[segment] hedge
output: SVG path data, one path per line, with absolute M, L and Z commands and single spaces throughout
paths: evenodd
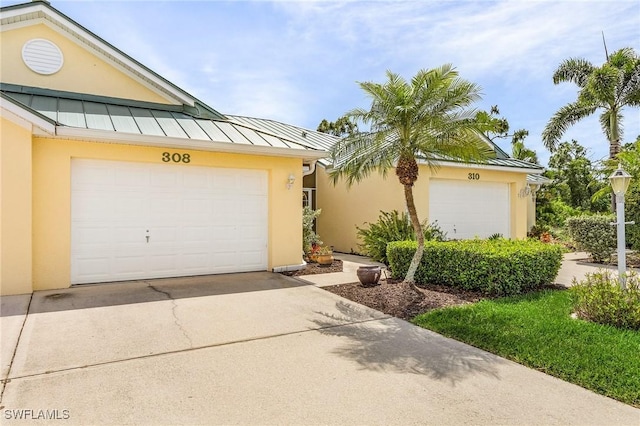
M 552 283 L 560 269 L 563 251 L 560 246 L 529 240 L 502 240 L 493 241 L 483 240 L 475 240 L 436 242 L 425 242 L 425 251 L 415 276 L 416 283 L 429 283 L 460 287 L 469 290 L 474 290 L 493 295 L 510 295 L 522 293 Z M 393 278 L 402 279 L 405 275 L 418 244 L 412 241 L 391 242 L 386 250 Z
M 568 218 L 566 222 L 569 233 L 579 249 L 588 252 L 595 262 L 602 262 L 609 261 L 615 250 L 617 243 L 616 227 L 610 224 L 616 221 L 613 216 L 603 215 L 594 215 L 592 216 L 580 216 Z

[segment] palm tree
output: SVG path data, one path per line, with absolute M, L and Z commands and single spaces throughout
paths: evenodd
M 478 86 L 458 77 L 458 73 L 451 65 L 447 64 L 431 70 L 421 70 L 408 82 L 397 74 L 387 71 L 387 81 L 383 84 L 364 82 L 358 84 L 372 101 L 370 109 L 354 109 L 346 115 L 356 122 L 360 121 L 369 126 L 369 130 L 355 133 L 342 139 L 334 145 L 331 151 L 334 167 L 329 173 L 335 185 L 342 176 L 349 187 L 376 171 L 385 177 L 389 169 L 395 168 L 395 173 L 403 187 L 408 213 L 418 241 L 418 246 L 404 281 L 413 286 L 415 272 L 420 262 L 424 249 L 424 238 L 414 201 L 412 189 L 418 177 L 419 169 L 418 160 L 435 169 L 439 160 L 450 158 L 466 161 L 481 160 L 488 157 L 492 151 L 477 126 L 473 111 L 466 108 L 480 98 Z
M 621 149 L 621 139 L 623 135 L 622 118 L 622 111 L 625 106 L 635 107 L 640 106 L 640 58 L 632 48 L 623 48 L 613 53 L 607 57 L 607 62 L 600 67 L 596 67 L 585 59 L 573 58 L 563 61 L 553 75 L 554 85 L 563 82 L 573 82 L 580 88 L 577 100 L 560 108 L 549 121 L 542 134 L 544 144 L 550 151 L 554 151 L 562 136 L 570 126 L 594 113 L 598 110 L 602 111 L 599 118 L 602 129 L 610 145 L 609 157 L 614 159 Z

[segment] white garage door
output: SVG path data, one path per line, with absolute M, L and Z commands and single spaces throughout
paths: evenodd
M 436 220 L 449 239 L 471 239 L 476 237 L 485 238 L 497 233 L 502 234 L 505 238 L 510 238 L 510 208 L 509 185 L 504 183 L 431 179 L 429 190 L 429 217 L 430 221 Z
M 151 164 L 73 159 L 72 164 L 72 195 L 71 278 L 73 284 L 263 270 L 267 269 L 268 219 L 267 171 L 214 168 L 167 164 Z

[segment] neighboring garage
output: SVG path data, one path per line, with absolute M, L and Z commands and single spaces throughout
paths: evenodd
M 459 239 L 486 238 L 495 234 L 500 234 L 507 238 L 511 238 L 510 207 L 509 184 L 500 182 L 470 182 L 462 180 L 431 179 L 429 187 L 429 218 L 430 222 L 437 221 L 438 225 L 447 235 L 448 239 Z
M 261 170 L 226 169 L 210 167 L 73 159 L 72 164 L 72 194 L 71 283 L 76 284 L 137 279 L 267 270 L 268 206 L 267 171 Z

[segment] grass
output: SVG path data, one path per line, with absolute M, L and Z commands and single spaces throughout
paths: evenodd
M 570 291 L 547 290 L 520 296 L 482 301 L 475 304 L 441 309 L 428 312 L 413 319 L 415 324 L 477 347 L 636 407 L 640 407 L 640 332 L 615 328 L 570 318 L 572 307 Z

